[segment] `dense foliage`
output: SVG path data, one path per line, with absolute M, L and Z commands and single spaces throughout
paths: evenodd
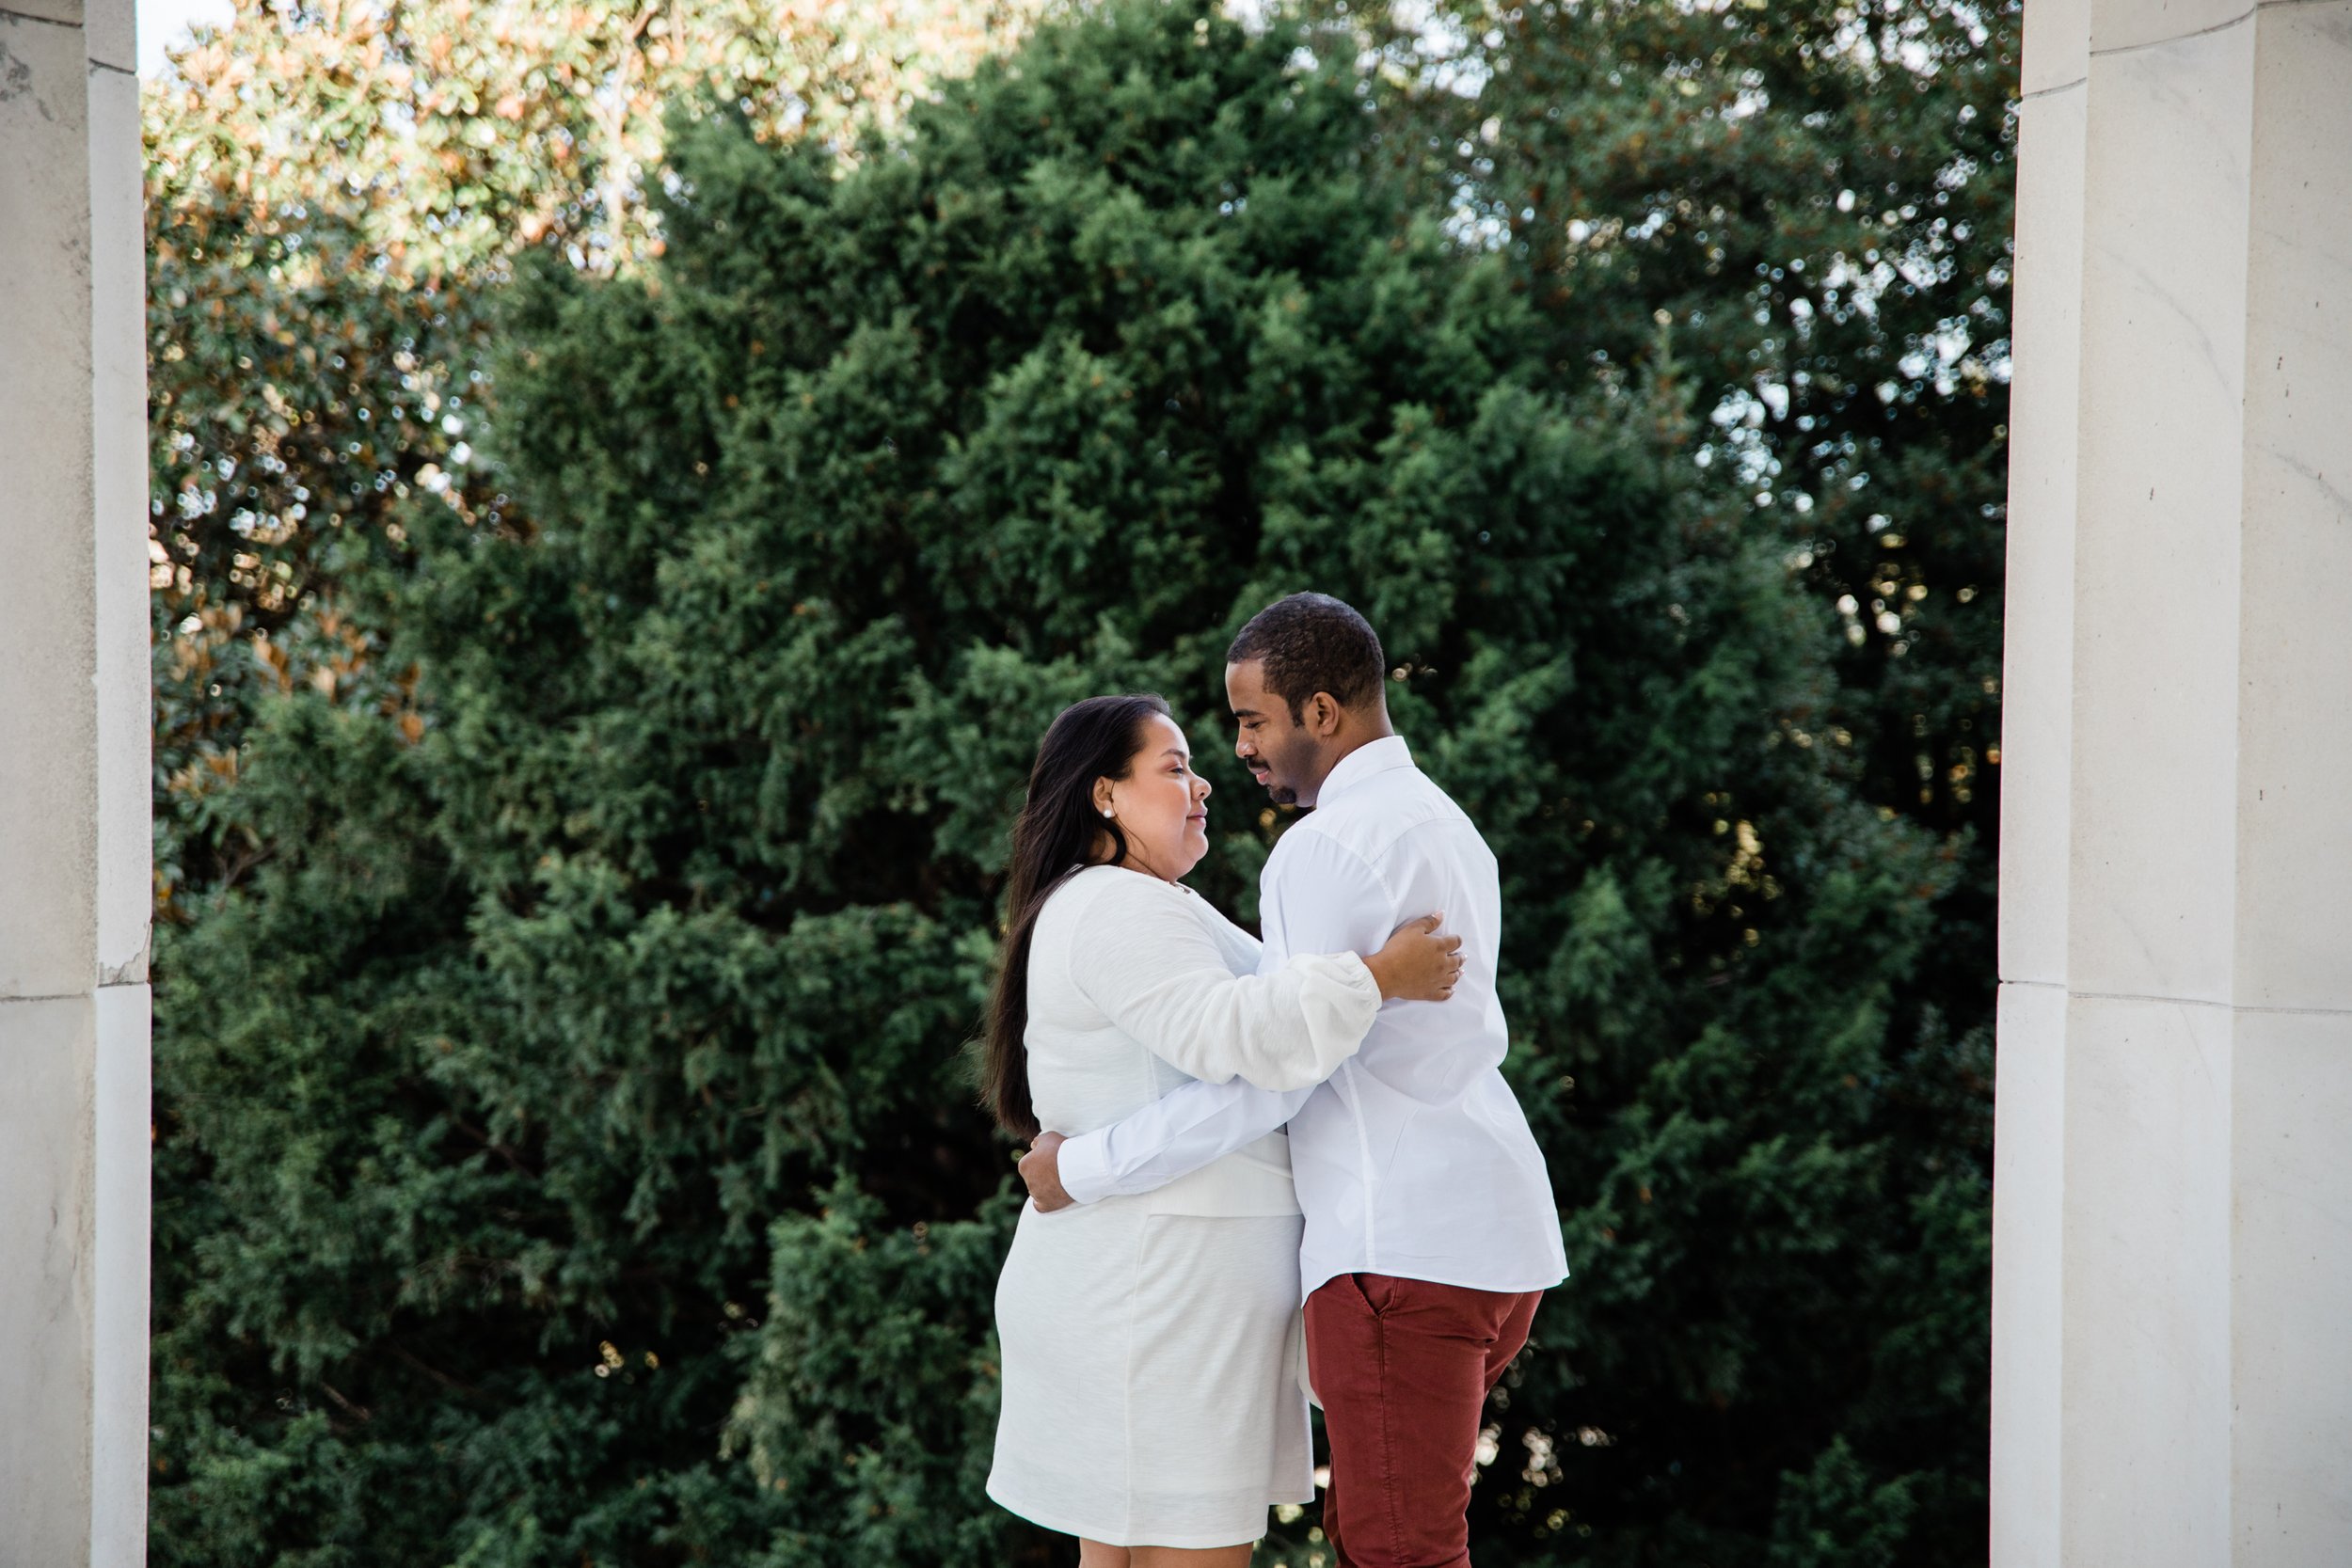
M 2020 8 L 2015 0 L 1776 0 L 1768 5 L 1660 5 L 1642 0 L 1438 0 L 1406 13 L 1325 0 L 1314 8 L 1369 51 L 1383 81 L 1381 154 L 1471 243 L 1501 256 L 1549 335 L 1544 354 L 1560 385 L 1573 389 L 1637 360 L 1661 322 L 1708 415 L 1692 457 L 1736 483 L 1791 536 L 1805 584 L 1840 620 L 1836 689 L 1820 733 L 1853 757 L 1862 797 L 1934 832 L 1957 859 L 1956 886 L 1938 905 L 1938 936 L 1900 987 L 1892 1028 L 1922 1056 L 1982 1057 L 1991 1030 L 2011 240 Z M 1913 1147 L 1983 1164 L 1990 1146 L 1981 1081 L 1962 1093 L 1918 1093 L 1901 1136 Z M 1943 1470 L 1979 1497 L 1985 1411 L 1979 1376 L 1955 1382 Z M 1981 1512 L 1954 1507 L 1955 1554 L 1982 1557 Z M 1986 1312 L 1982 1275 L 1944 1282 Z
M 1226 637 L 1269 596 L 1313 584 L 1364 608 L 1391 645 L 1399 727 L 1484 828 L 1506 866 L 1514 1081 L 1549 1154 L 1577 1277 L 1550 1299 L 1503 1400 L 1474 1511 L 1482 1563 L 1941 1564 L 1981 1559 L 1985 1051 L 1915 1001 L 1940 919 L 1970 875 L 1965 840 L 1884 809 L 1869 748 L 1843 745 L 1838 621 L 1809 578 L 1820 548 L 1731 462 L 1690 463 L 1720 390 L 1705 349 L 1629 325 L 1602 375 L 1577 376 L 1515 250 L 1470 246 L 1393 151 L 1353 51 L 1247 32 L 1204 7 L 1125 3 L 1047 26 L 861 161 L 729 105 L 675 120 L 654 221 L 666 252 L 641 272 L 530 261 L 478 332 L 503 346 L 465 483 L 385 483 L 370 545 L 337 578 L 338 610 L 369 643 L 349 678 L 273 685 L 204 805 L 207 843 L 250 847 L 165 934 L 159 963 L 155 1542 L 158 1563 L 994 1563 L 1049 1557 L 979 1497 L 995 1410 L 987 1308 L 1014 1203 L 961 1056 L 988 970 L 1007 812 L 1042 722 L 1079 693 L 1161 689 L 1216 769 L 1216 846 L 1196 884 L 1244 918 L 1277 818 L 1225 756 L 1216 675 Z M 1314 1562 L 1312 1514 L 1285 1523 L 1268 1559 Z
M 1953 844 L 1964 872 L 1941 918 L 1946 936 L 1905 990 L 1913 1027 L 1961 1034 L 1990 1028 L 2014 155 L 2021 4 L 2012 0 L 1772 0 L 1772 4 L 1668 5 L 1646 0 L 1436 0 L 1380 23 L 1382 8 L 1323 0 L 1315 7 L 1370 52 L 1384 80 L 1382 154 L 1472 243 L 1501 254 L 1546 330 L 1545 358 L 1569 388 L 1637 359 L 1662 321 L 1708 418 L 1692 456 L 1730 475 L 1797 540 L 1807 585 L 1840 617 L 1839 689 L 1825 734 L 1857 756 L 1865 798 L 1913 818 Z
M 1013 31 L 1030 0 L 404 0 L 399 4 L 237 0 L 225 26 L 201 28 L 142 99 L 149 225 L 159 906 L 167 921 L 193 918 L 206 891 L 237 880 L 266 849 L 229 802 L 256 705 L 297 683 L 350 705 L 400 714 L 411 707 L 405 674 L 376 662 L 383 629 L 356 617 L 342 586 L 400 543 L 400 513 L 415 493 L 444 496 L 467 513 L 493 503 L 497 482 L 470 460 L 496 290 L 522 252 L 555 253 L 599 274 L 628 271 L 661 248 L 646 189 L 660 158 L 664 104 L 717 85 L 763 138 L 814 137 L 847 150 Z

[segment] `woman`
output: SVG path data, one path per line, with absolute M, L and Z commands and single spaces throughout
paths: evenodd
M 1046 1213 L 1025 1208 L 995 1298 L 1003 1357 L 1003 1404 L 989 1496 L 1018 1515 L 1080 1538 L 1083 1568 L 1246 1568 L 1270 1505 L 1311 1498 L 1311 1457 L 1297 1340 L 1299 1218 L 1284 1135 L 1277 1132 L 1152 1193 Z M 1180 882 L 1205 853 L 1207 783 L 1193 772 L 1184 736 L 1156 696 L 1090 698 L 1062 712 L 1042 740 L 1013 840 L 1008 937 L 987 1037 L 987 1096 L 1001 1123 L 1025 1142 L 1045 1126 L 1073 1134 L 1110 1124 L 1192 1077 L 1291 1091 L 1320 1082 L 1359 1046 L 1384 999 L 1443 1000 L 1460 971 L 1459 940 L 1435 935 L 1435 915 L 1404 927 L 1377 955 L 1302 956 L 1275 975 L 1258 976 L 1258 944 Z

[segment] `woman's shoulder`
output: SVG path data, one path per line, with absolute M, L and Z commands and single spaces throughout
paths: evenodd
M 1216 922 L 1216 912 L 1187 887 L 1144 873 L 1111 864 L 1095 864 L 1074 871 L 1050 895 L 1044 908 L 1059 922 L 1073 919 L 1138 921 L 1155 924 L 1170 921 Z

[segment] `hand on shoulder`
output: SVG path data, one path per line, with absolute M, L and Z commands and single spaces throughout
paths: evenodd
M 1434 912 L 1399 926 L 1383 947 L 1365 960 L 1378 987 L 1382 1000 L 1443 1001 L 1450 998 L 1464 968 L 1460 937 L 1442 931 L 1443 912 Z

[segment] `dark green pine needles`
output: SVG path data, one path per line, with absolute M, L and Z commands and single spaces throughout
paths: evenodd
M 532 274 L 513 291 L 489 446 L 506 500 L 468 519 L 423 497 L 408 508 L 406 557 L 372 580 L 390 669 L 415 665 L 421 728 L 297 689 L 270 705 L 231 798 L 256 863 L 163 948 L 159 974 L 154 1549 L 157 1564 L 684 1564 L 921 1568 L 1055 1560 L 981 1497 L 996 1407 L 989 1304 L 1016 1196 L 964 1065 L 991 959 L 1004 830 L 1041 725 L 1080 694 L 1146 687 L 1168 695 L 1218 789 L 1201 890 L 1246 920 L 1277 818 L 1231 760 L 1217 682 L 1226 638 L 1270 596 L 1311 584 L 1356 602 L 1388 641 L 1398 726 L 1483 828 L 1505 866 L 1513 1080 L 1550 1156 L 1576 1278 L 1549 1301 L 1509 1394 L 1472 1514 L 1481 1563 L 1936 1564 L 1981 1466 L 1983 1179 L 1957 1111 L 1933 1147 L 1909 1132 L 1971 1062 L 1887 1036 L 1952 872 L 1923 833 L 1858 802 L 1822 726 L 1836 626 L 1791 573 L 1791 543 L 1687 460 L 1689 400 L 1669 359 L 1565 402 L 1527 357 L 1543 340 L 1499 261 L 1472 259 L 1381 172 L 1352 55 L 1317 69 L 1290 32 L 1254 37 L 1204 7 L 1122 4 L 1049 26 L 853 167 L 759 144 L 720 110 L 676 129 L 662 266 L 640 282 Z M 1271 1560 L 1310 1562 L 1311 1513 L 1279 1530 Z

